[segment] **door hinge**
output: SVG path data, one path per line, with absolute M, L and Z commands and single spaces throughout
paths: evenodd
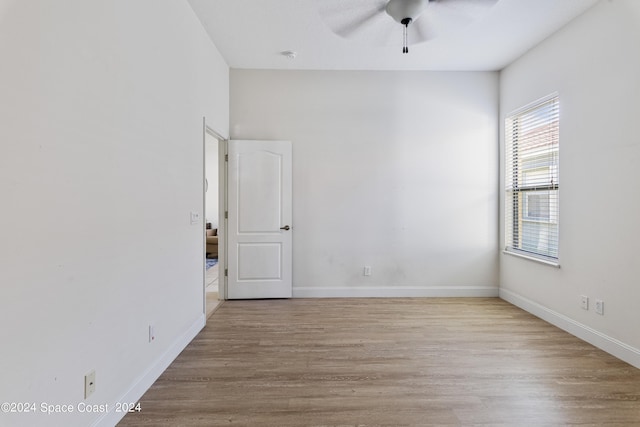
M 229 269 L 225 268 L 224 275 L 227 276 L 228 276 L 228 270 Z
M 225 211 L 225 219 L 228 219 L 228 211 Z
M 229 162 L 228 161 L 228 154 L 225 154 L 225 161 Z

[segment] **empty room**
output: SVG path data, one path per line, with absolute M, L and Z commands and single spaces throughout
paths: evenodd
M 640 425 L 640 323 L 637 248 L 640 235 L 640 143 L 634 123 L 640 115 L 640 1 L 619 0 L 0 0 L 0 321 L 0 426 L 200 426 L 233 425 L 298 426 L 416 425 L 487 426 Z

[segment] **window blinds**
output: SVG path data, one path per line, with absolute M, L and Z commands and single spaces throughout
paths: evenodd
M 521 251 L 546 258 L 558 259 L 559 187 L 559 96 L 554 95 L 521 110 L 507 117 L 505 123 L 505 161 L 506 196 L 505 201 L 505 223 L 506 251 Z

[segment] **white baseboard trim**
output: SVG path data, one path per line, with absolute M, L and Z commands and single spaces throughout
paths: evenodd
M 422 287 L 393 286 L 389 287 L 293 287 L 293 298 L 390 298 L 413 297 L 496 297 L 500 294 L 498 287 L 492 287 L 488 286 L 484 287 L 460 286 L 446 287 Z
M 127 413 L 115 413 L 115 402 L 138 402 L 143 395 L 166 369 L 205 326 L 206 320 L 204 313 L 181 335 L 174 342 L 142 375 L 137 378 L 129 389 L 117 400 L 109 404 L 110 411 L 106 413 L 92 424 L 92 427 L 111 427 L 116 425 Z
M 640 350 L 611 337 L 583 324 L 539 304 L 527 298 L 506 289 L 500 289 L 499 294 L 500 298 L 550 323 L 583 340 L 608 353 L 640 369 Z

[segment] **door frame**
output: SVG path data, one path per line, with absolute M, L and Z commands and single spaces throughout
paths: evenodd
M 226 244 L 227 240 L 226 235 L 226 224 L 225 213 L 227 209 L 227 162 L 225 161 L 227 153 L 228 139 L 211 127 L 207 125 L 206 117 L 203 117 L 202 161 L 202 194 L 203 218 L 205 217 L 206 201 L 205 187 L 206 177 L 206 140 L 208 135 L 218 140 L 218 264 L 219 268 L 218 287 L 219 300 L 227 300 L 227 279 L 224 273 L 227 267 Z M 206 221 L 202 221 L 202 240 L 203 274 L 202 278 L 203 290 L 203 312 L 206 316 Z

